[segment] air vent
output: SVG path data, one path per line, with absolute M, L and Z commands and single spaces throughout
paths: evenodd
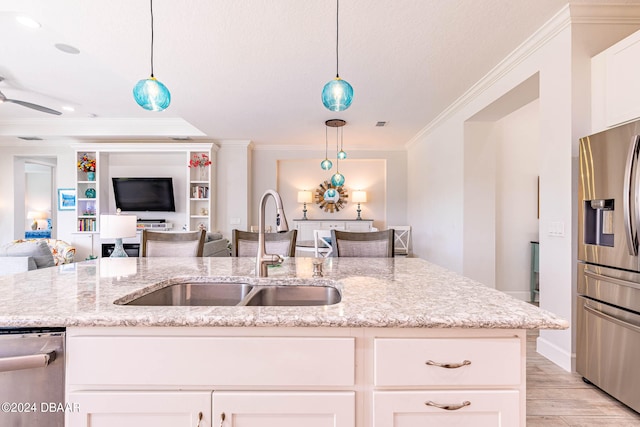
M 31 136 L 21 136 L 17 138 L 27 141 L 42 141 L 43 139 L 39 137 Z
M 192 139 L 189 137 L 172 137 L 171 139 L 175 141 L 187 141 Z
M 378 127 L 382 127 L 386 126 L 387 122 L 385 121 L 378 121 L 375 126 Z

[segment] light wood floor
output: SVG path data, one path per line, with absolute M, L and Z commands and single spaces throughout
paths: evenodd
M 540 355 L 535 350 L 535 341 L 538 336 L 537 331 L 528 333 L 527 352 L 527 427 L 564 427 L 568 426 L 577 427 L 589 427 L 593 426 L 604 427 L 640 427 L 640 415 L 593 386 L 583 382 L 581 376 L 575 373 L 569 373 L 557 366 Z

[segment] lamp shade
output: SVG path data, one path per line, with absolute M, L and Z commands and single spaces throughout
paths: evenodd
M 367 195 L 366 191 L 353 191 L 352 194 L 352 202 L 357 203 L 366 203 L 367 201 Z
M 45 219 L 48 217 L 47 216 L 46 212 L 40 211 L 28 211 L 27 218 L 30 219 L 40 220 L 41 219 Z
M 105 239 L 112 238 L 118 239 L 120 238 L 135 237 L 137 229 L 137 217 L 134 215 L 100 215 L 100 236 Z
M 312 193 L 311 191 L 303 190 L 305 191 L 300 191 L 299 190 L 297 199 L 298 203 L 311 203 L 312 201 Z

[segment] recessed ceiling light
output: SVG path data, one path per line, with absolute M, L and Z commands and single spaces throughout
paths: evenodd
M 61 43 L 58 43 L 54 45 L 57 49 L 63 52 L 71 54 L 78 54 L 81 52 L 76 47 L 69 45 Z
M 73 112 L 76 110 L 73 107 L 69 106 L 62 106 L 62 108 L 64 111 Z
M 16 19 L 19 23 L 27 27 L 32 28 L 39 28 L 41 27 L 40 23 L 39 23 L 33 19 L 27 16 L 17 16 Z

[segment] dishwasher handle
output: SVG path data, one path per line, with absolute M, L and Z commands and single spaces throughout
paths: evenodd
M 50 352 L 23 356 L 6 357 L 0 358 L 0 372 L 5 372 L 36 368 L 45 367 L 55 360 L 56 356 L 55 350 Z

